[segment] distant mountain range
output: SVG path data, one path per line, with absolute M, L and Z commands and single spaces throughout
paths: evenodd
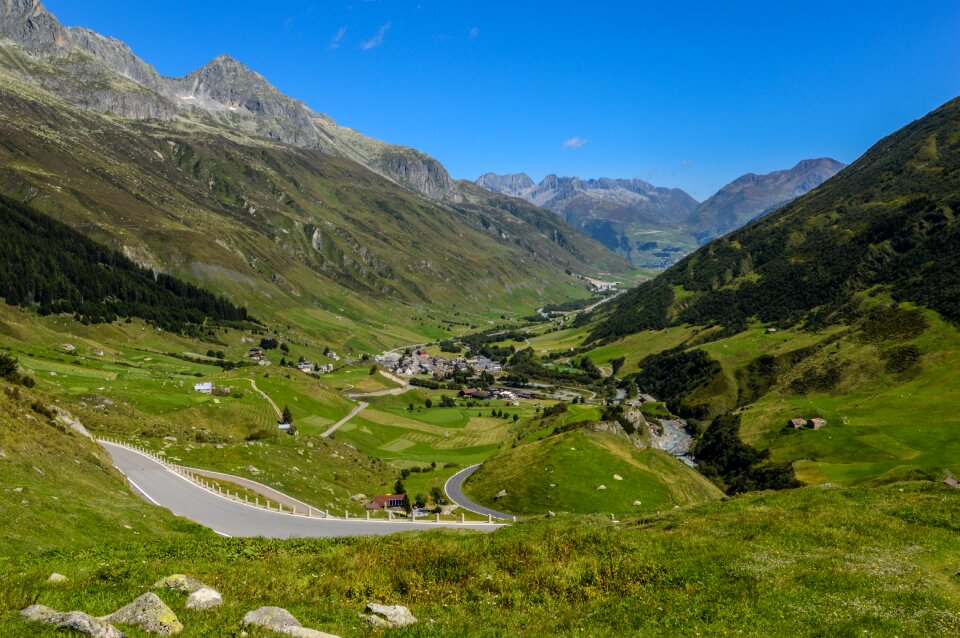
M 831 159 L 803 160 L 793 168 L 764 175 L 747 174 L 730 183 L 702 204 L 682 190 L 658 187 L 638 179 L 586 179 L 549 175 L 537 184 L 525 173 L 502 175 L 487 172 L 475 183 L 493 192 L 520 198 L 555 212 L 571 225 L 581 228 L 609 248 L 643 266 L 656 268 L 669 266 L 698 245 L 736 229 L 748 222 L 787 203 L 817 187 L 845 166 Z
M 736 179 L 698 206 L 683 223 L 702 244 L 742 227 L 747 223 L 786 204 L 816 188 L 844 168 L 844 164 L 828 158 L 801 161 L 791 169 L 778 171 L 763 175 L 749 173 Z

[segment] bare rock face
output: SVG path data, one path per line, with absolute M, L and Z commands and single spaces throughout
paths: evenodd
M 396 605 L 389 606 L 370 602 L 367 605 L 366 610 L 370 615 L 365 622 L 373 626 L 400 627 L 416 624 L 418 621 L 409 610 L 406 606 Z
M 454 190 L 454 185 L 446 169 L 435 159 L 414 149 L 403 147 L 391 147 L 375 161 L 376 168 L 383 174 L 397 182 L 435 199 L 439 199 Z
M 77 611 L 67 612 L 60 612 L 41 605 L 33 605 L 21 611 L 20 615 L 28 620 L 53 626 L 57 628 L 76 632 L 88 635 L 94 638 L 125 638 L 125 634 L 108 623 L 93 617 L 85 613 Z
M 178 634 L 183 630 L 183 626 L 175 614 L 156 594 L 148 593 L 140 597 L 130 604 L 113 613 L 101 619 L 107 622 L 119 624 L 137 626 L 150 633 L 162 636 L 169 636 Z

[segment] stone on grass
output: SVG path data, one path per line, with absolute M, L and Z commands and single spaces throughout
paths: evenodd
M 302 627 L 288 626 L 281 629 L 280 633 L 298 638 L 339 638 L 338 636 L 313 629 Z
M 67 577 L 61 574 L 57 573 L 53 573 L 47 578 L 47 583 L 54 584 L 60 584 L 64 583 L 68 581 Z
M 372 624 L 375 626 L 384 626 L 379 624 L 375 624 L 374 618 L 386 621 L 389 627 L 401 627 L 414 624 L 418 622 L 406 606 L 398 605 L 383 605 L 371 602 L 367 604 L 366 612 L 373 615 L 367 617 L 368 624 Z
M 601 484 L 595 489 L 602 491 L 607 489 L 605 485 Z
M 204 583 L 196 579 L 187 576 L 183 574 L 174 574 L 163 578 L 155 583 L 152 587 L 157 588 L 163 588 L 192 593 L 206 587 Z
M 273 606 L 264 606 L 249 612 L 244 616 L 243 621 L 245 625 L 254 625 L 273 630 L 279 631 L 286 627 L 302 627 L 301 623 L 289 612 L 285 609 Z
M 150 592 L 141 596 L 130 604 L 101 619 L 111 623 L 137 626 L 150 633 L 165 636 L 178 635 L 184 627 L 175 614 L 156 594 Z
M 245 625 L 254 625 L 297 638 L 339 638 L 336 636 L 313 629 L 303 627 L 301 623 L 289 612 L 281 607 L 265 606 L 249 612 L 244 616 L 243 621 Z
M 623 480 L 623 477 L 618 474 L 614 474 L 613 476 L 614 480 L 621 481 Z
M 33 605 L 21 611 L 21 615 L 28 620 L 54 626 L 59 629 L 69 630 L 91 636 L 95 638 L 125 638 L 125 634 L 108 623 L 93 617 L 85 613 L 77 611 L 67 612 L 60 612 L 41 605 Z
M 221 594 L 212 588 L 204 587 L 190 594 L 185 603 L 185 608 L 193 610 L 207 610 L 221 606 L 223 602 Z
M 507 492 L 504 488 L 496 494 L 494 498 L 497 499 L 503 498 L 507 496 Z
M 245 469 L 248 473 L 255 475 L 255 476 L 260 474 L 261 473 L 259 469 L 255 466 L 251 464 L 252 465 L 248 465 Z

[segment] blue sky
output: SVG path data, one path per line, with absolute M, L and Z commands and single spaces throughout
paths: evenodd
M 954 0 L 796 2 L 662 0 L 658 2 L 459 2 L 455 0 L 229 1 L 45 0 L 45 5 L 67 25 L 81 25 L 123 40 L 164 75 L 184 75 L 220 53 L 229 53 L 262 74 L 283 91 L 367 135 L 421 149 L 441 160 L 455 177 L 474 179 L 484 172 L 527 172 L 537 180 L 549 173 L 587 177 L 638 177 L 659 185 L 681 187 L 701 200 L 740 174 L 786 168 L 803 158 L 829 156 L 850 163 L 881 137 L 960 94 L 960 4 Z

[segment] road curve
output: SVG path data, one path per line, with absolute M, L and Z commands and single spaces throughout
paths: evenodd
M 224 536 L 283 538 L 306 537 L 333 537 L 383 535 L 406 531 L 420 531 L 444 528 L 468 529 L 478 531 L 494 531 L 500 525 L 484 523 L 417 523 L 406 521 L 325 519 L 268 511 L 214 494 L 192 483 L 154 459 L 129 449 L 104 441 L 99 441 L 112 457 L 114 464 L 128 479 L 132 487 L 148 501 L 207 527 Z
M 482 506 L 467 498 L 462 491 L 462 487 L 465 480 L 481 467 L 481 464 L 476 464 L 465 469 L 455 474 L 448 479 L 444 487 L 445 492 L 450 501 L 464 509 L 481 515 L 503 520 L 516 520 L 514 515 L 501 512 Z

